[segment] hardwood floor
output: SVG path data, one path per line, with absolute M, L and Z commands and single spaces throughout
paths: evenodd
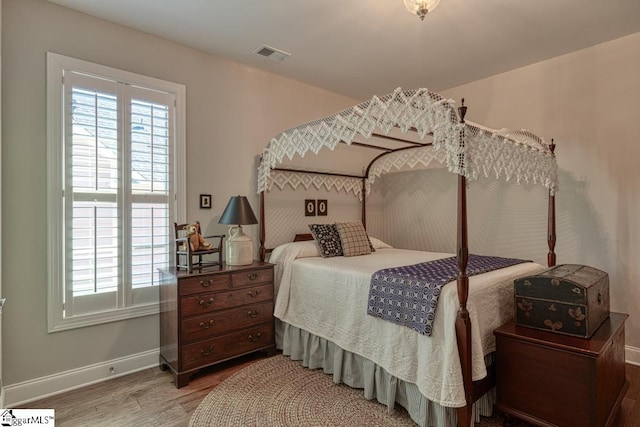
M 20 408 L 32 408 L 55 409 L 56 427 L 86 426 L 97 427 L 146 427 L 150 426 L 177 427 L 187 426 L 192 413 L 212 389 L 239 370 L 265 357 L 263 353 L 256 353 L 204 369 L 194 375 L 188 385 L 179 389 L 175 388 L 171 371 L 162 371 L 158 368 L 153 368 L 47 398 L 20 406 Z
M 20 407 L 22 408 L 42 408 L 55 409 L 56 426 L 164 426 L 187 426 L 190 417 L 200 403 L 214 387 L 239 370 L 263 358 L 262 354 L 251 355 L 205 369 L 193 376 L 188 386 L 178 389 L 174 388 L 172 375 L 157 368 L 150 369 L 41 400 Z M 631 383 L 622 405 L 616 425 L 620 427 L 640 427 L 640 366 L 627 365 L 627 377 Z
M 640 426 L 640 366 L 635 366 L 627 364 L 626 374 L 627 372 L 627 378 L 630 382 L 629 388 L 622 403 L 620 413 L 618 417 L 618 425 L 624 427 L 635 427 Z

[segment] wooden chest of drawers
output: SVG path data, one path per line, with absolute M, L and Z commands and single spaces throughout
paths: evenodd
M 204 367 L 252 352 L 266 350 L 270 355 L 275 354 L 273 311 L 273 264 L 261 262 L 256 262 L 247 266 L 225 266 L 218 270 L 204 270 L 200 273 L 191 273 L 162 270 L 160 292 L 161 306 L 160 323 L 160 364 L 163 369 L 170 368 L 174 375 L 176 387 L 180 388 L 188 384 L 192 374 Z
M 589 339 L 574 337 L 518 326 L 512 321 L 495 330 L 496 340 L 497 409 L 540 426 L 583 426 L 596 427 L 613 425 L 621 403 L 629 384 L 626 379 L 624 323 L 628 315 L 611 312 L 609 317 Z

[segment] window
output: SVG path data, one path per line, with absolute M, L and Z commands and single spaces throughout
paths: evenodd
M 48 52 L 47 70 L 49 266 L 49 332 L 158 313 L 158 268 L 170 267 L 171 225 L 178 214 L 182 218 L 184 202 L 176 197 L 184 185 L 184 86 L 62 56 Z

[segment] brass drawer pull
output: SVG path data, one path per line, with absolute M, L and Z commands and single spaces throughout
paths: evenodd
M 200 286 L 205 287 L 205 288 L 210 286 L 213 285 L 214 282 L 213 279 L 209 279 L 208 281 L 201 280 L 200 282 Z
M 251 297 L 255 297 L 260 294 L 260 290 L 259 289 L 257 290 L 252 290 L 248 292 L 248 295 Z
M 212 318 L 208 323 L 200 322 L 199 326 L 202 328 L 207 329 L 209 329 L 214 324 L 214 320 Z
M 249 340 L 253 342 L 257 342 L 257 340 L 261 338 L 261 333 L 259 332 L 255 335 L 257 336 L 254 336 L 250 334 L 248 337 Z
M 250 310 L 252 311 L 248 311 L 248 316 L 252 318 L 255 318 L 259 313 L 259 311 L 255 310 Z
M 210 355 L 213 351 L 213 344 L 210 344 L 206 350 L 205 349 L 201 349 L 200 352 L 203 357 L 206 356 Z
M 204 307 L 208 307 L 210 305 L 214 302 L 214 298 L 212 297 L 208 299 L 208 301 L 203 300 L 205 299 L 200 299 L 199 301 L 199 305 Z
M 253 281 L 254 280 L 256 280 L 258 276 L 258 274 L 254 272 L 252 272 L 248 274 L 248 278 Z

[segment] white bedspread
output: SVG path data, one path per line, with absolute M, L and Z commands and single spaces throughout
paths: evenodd
M 274 315 L 282 321 L 334 342 L 344 349 L 370 359 L 393 375 L 405 381 L 415 383 L 426 398 L 448 407 L 464 407 L 465 401 L 455 331 L 456 314 L 459 306 L 455 281 L 445 285 L 439 298 L 432 336 L 424 336 L 409 328 L 366 315 L 370 276 L 379 269 L 417 263 L 452 256 L 451 254 L 424 252 L 391 248 L 379 241 L 372 239 L 376 252 L 366 256 L 321 258 L 314 241 L 290 243 L 277 247 L 272 253 L 270 262 L 275 263 L 277 296 Z M 536 272 L 544 268 L 537 263 L 525 263 L 479 275 L 470 277 L 468 308 L 472 326 L 473 380 L 479 380 L 487 375 L 483 356 L 495 350 L 495 342 L 492 331 L 513 317 L 513 279 L 519 276 Z

